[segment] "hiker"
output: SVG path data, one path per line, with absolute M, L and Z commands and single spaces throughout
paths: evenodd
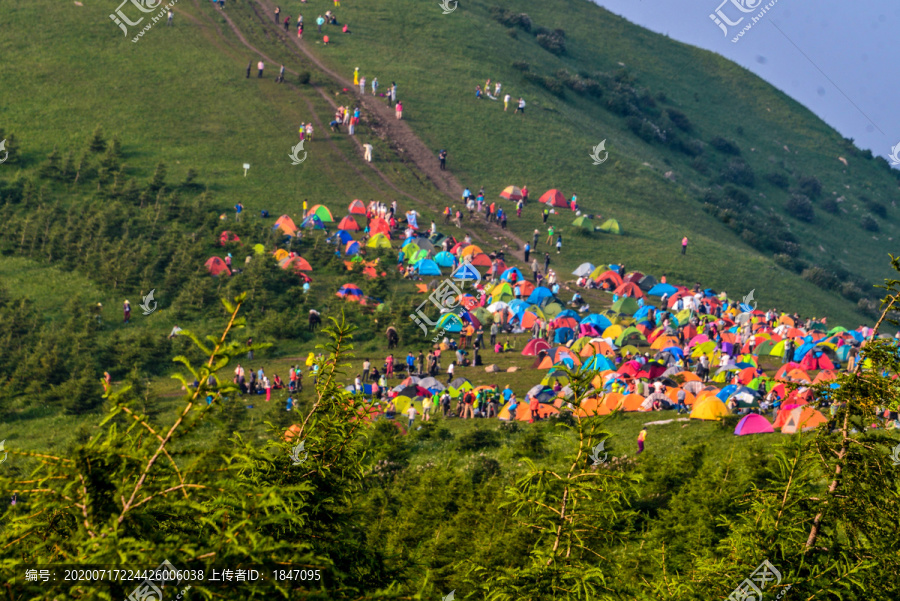
M 259 61 L 257 66 L 258 70 L 258 78 L 262 78 L 263 77 L 264 63 L 263 61 Z
M 359 86 L 360 94 L 361 96 L 365 94 L 366 79 L 365 77 L 361 77 L 359 82 Z
M 533 236 L 532 249 L 536 249 L 538 242 L 540 234 L 539 230 L 536 228 L 533 233 Z
M 540 419 L 539 413 L 540 405 L 540 401 L 536 396 L 532 395 L 529 402 L 529 407 L 531 414 L 531 418 L 529 423 L 533 423 L 535 421 Z
M 561 254 L 562 242 L 562 238 L 561 234 L 557 234 L 556 249 L 557 254 Z
M 246 71 L 246 78 L 249 78 L 250 76 L 251 71 L 252 67 L 252 59 L 248 64 Z
M 398 101 L 396 105 L 396 111 L 395 109 L 397 121 L 402 119 L 402 113 L 403 107 L 402 109 L 402 104 Z
M 522 210 L 524 206 L 524 203 L 522 199 L 521 199 L 517 201 L 516 207 L 517 217 L 521 218 L 522 214 Z
M 280 14 L 281 10 L 280 7 L 276 7 L 274 13 L 274 20 L 277 25 L 280 21 Z
M 321 16 L 323 15 L 319 15 L 316 20 L 317 28 L 319 33 L 322 33 L 322 25 L 325 23 L 325 19 Z
M 524 115 L 525 108 L 526 104 L 523 98 L 520 97 L 517 108 L 516 107 L 515 113 L 519 113 L 520 112 Z
M 423 408 L 423 414 L 422 421 L 430 421 L 430 414 L 433 404 L 432 397 L 427 396 L 422 400 Z
M 291 16 L 289 15 L 284 19 L 283 23 L 284 31 L 288 33 L 290 23 L 291 21 Z
M 455 363 L 451 361 L 451 362 L 448 367 L 447 372 L 447 379 L 448 385 L 453 379 L 455 368 Z
M 535 257 L 532 262 L 531 267 L 532 268 L 534 281 L 537 282 L 537 278 L 539 271 L 539 264 L 537 258 Z
M 443 149 L 439 152 L 440 170 L 445 170 L 445 166 L 447 154 L 446 150 Z
M 526 242 L 524 249 L 524 259 L 525 263 L 528 263 L 529 259 L 529 255 L 531 250 L 531 248 L 530 244 Z
M 688 244 L 688 239 L 685 235 L 682 240 L 682 255 L 685 255 Z
M 364 151 L 364 158 L 367 162 L 371 163 L 373 159 L 372 160 L 373 147 L 371 144 L 367 143 L 363 145 Z
M 284 77 L 285 67 L 282 63 L 280 70 L 279 75 L 276 80 L 277 83 L 283 83 L 284 81 Z
M 396 103 L 397 99 L 397 86 L 393 81 L 390 90 L 389 107 L 391 103 Z
M 363 363 L 362 368 L 362 381 L 368 383 L 371 365 L 370 359 L 366 358 Z
M 407 371 L 409 376 L 412 376 L 413 374 L 415 363 L 415 358 L 411 352 L 409 352 L 406 358 Z
M 511 98 L 510 94 L 507 93 L 504 97 L 503 99 L 504 105 L 504 111 L 508 111 L 508 105 Z
M 306 137 L 309 141 L 313 141 L 313 136 L 314 130 L 311 122 L 306 124 Z
M 236 220 L 240 221 L 240 217 L 243 210 L 243 206 L 241 202 L 238 202 L 235 206 L 234 208 L 236 212 Z
M 124 323 L 128 324 L 130 320 L 131 308 L 129 301 L 125 299 L 123 307 L 124 319 Z
M 353 79 L 353 83 L 355 86 L 359 84 L 359 66 L 354 69 Z
M 342 33 L 348 34 L 352 33 L 349 29 L 349 24 L 347 23 L 343 24 Z
M 641 454 L 644 450 L 644 444 L 647 432 L 646 429 L 642 429 L 639 434 L 637 440 L 638 445 L 638 449 L 637 454 Z
M 174 13 L 171 9 L 169 9 L 167 15 L 167 26 L 172 26 L 173 23 Z M 276 21 L 277 23 L 277 18 Z
M 379 86 L 377 77 L 374 77 L 371 84 L 372 91 L 372 95 L 375 96 L 377 95 L 377 91 L 378 87 Z
M 549 253 L 545 253 L 544 260 L 544 274 L 546 275 L 548 272 L 550 261 L 550 257 Z
M 543 223 L 546 223 L 548 219 L 550 212 L 548 208 L 544 208 L 542 216 L 543 216 Z
M 546 242 L 546 244 L 550 244 L 555 233 L 555 229 L 552 225 L 548 227 L 548 234 Z

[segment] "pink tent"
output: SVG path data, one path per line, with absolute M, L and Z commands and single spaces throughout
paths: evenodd
M 522 355 L 527 356 L 535 356 L 542 350 L 546 351 L 549 350 L 550 346 L 544 339 L 535 338 L 528 342 L 522 352 Z
M 743 436 L 744 435 L 766 433 L 774 433 L 774 428 L 765 417 L 754 413 L 750 413 L 741 419 L 734 431 L 735 435 Z

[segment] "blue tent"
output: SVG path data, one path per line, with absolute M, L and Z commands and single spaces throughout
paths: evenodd
M 305 218 L 301 223 L 300 227 L 305 228 L 311 227 L 315 229 L 325 229 L 324 224 L 319 217 L 314 214 Z
M 614 364 L 606 357 L 600 354 L 591 356 L 587 361 L 585 361 L 582 366 L 582 370 L 595 370 L 600 371 L 611 370 L 615 370 Z
M 509 268 L 502 273 L 500 277 L 501 281 L 510 281 L 512 272 L 516 274 L 516 281 L 521 281 L 525 279 L 523 273 L 517 268 L 513 267 Z
M 556 318 L 562 318 L 569 317 L 573 318 L 577 320 L 579 317 L 577 313 L 571 309 L 566 309 L 556 315 Z
M 359 242 L 353 240 L 347 247 L 345 251 L 345 255 L 354 255 L 359 253 Z
M 574 361 L 569 357 L 561 357 L 559 361 L 553 365 L 558 366 L 564 366 L 572 371 L 575 367 Z M 551 370 L 550 374 L 551 373 L 556 370 Z
M 430 259 L 423 259 L 414 264 L 414 266 L 420 275 L 425 276 L 440 276 L 441 272 L 439 267 L 436 262 Z
M 798 362 L 802 360 L 805 355 L 816 347 L 815 343 L 807 342 L 798 348 L 794 351 L 793 360 Z
M 352 240 L 352 236 L 348 231 L 342 230 L 338 230 L 332 235 L 328 239 L 329 242 L 336 243 L 338 240 L 341 245 L 344 245 L 348 242 Z
M 678 357 L 683 358 L 684 354 L 682 349 L 677 347 L 666 347 L 660 352 L 666 352 Z
M 460 332 L 462 329 L 462 323 L 459 317 L 452 313 L 447 313 L 440 317 L 437 323 L 437 329 L 443 329 L 447 332 Z
M 443 251 L 434 256 L 434 260 L 439 266 L 444 267 L 454 267 L 456 264 L 456 258 L 450 253 L 446 251 Z
M 478 272 L 477 268 L 468 263 L 462 265 L 455 271 L 451 277 L 455 280 L 462 281 L 480 281 L 481 277 L 480 272 Z
M 514 299 L 508 303 L 509 310 L 520 319 L 521 319 L 527 309 L 529 305 L 524 301 L 520 299 Z
M 710 288 L 708 288 L 704 290 L 704 297 L 714 297 L 717 295 L 715 291 Z
M 652 287 L 647 293 L 648 295 L 661 297 L 664 295 L 670 296 L 677 292 L 677 288 L 671 285 L 664 283 L 659 283 Z
M 731 384 L 722 388 L 716 396 L 718 398 L 724 403 L 737 389 L 737 385 Z
M 642 321 L 648 315 L 652 307 L 649 304 L 640 308 L 633 316 L 635 320 Z
M 611 321 L 606 317 L 602 315 L 598 314 L 590 314 L 580 321 L 581 324 L 589 324 L 595 326 L 601 332 L 612 325 Z
M 564 327 L 555 330 L 554 337 L 554 342 L 560 344 L 565 344 L 576 337 L 573 329 L 568 327 Z
M 548 299 L 554 297 L 550 289 L 540 286 L 535 288 L 531 294 L 526 300 L 527 303 L 541 306 Z

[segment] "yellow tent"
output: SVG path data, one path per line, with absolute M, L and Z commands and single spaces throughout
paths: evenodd
M 391 248 L 390 240 L 385 235 L 381 233 L 377 233 L 370 238 L 366 244 L 367 248 L 384 248 L 388 249 Z
M 689 417 L 693 419 L 710 420 L 717 420 L 725 416 L 729 415 L 728 409 L 724 403 L 717 398 L 713 397 L 700 402 L 695 403 Z
M 624 331 L 621 325 L 615 324 L 605 329 L 602 334 L 602 337 L 605 338 L 617 339 L 621 334 Z
M 279 262 L 289 256 L 289 252 L 283 249 L 278 249 L 274 254 L 275 259 Z

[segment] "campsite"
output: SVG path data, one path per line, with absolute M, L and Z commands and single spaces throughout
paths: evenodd
M 57 599 L 561 600 L 896 599 L 900 510 L 900 260 L 895 255 L 899 170 L 771 82 L 724 56 L 643 28 L 597 2 L 493 2 L 193 0 L 105 5 L 34 0 L 10 13 L 8 59 L 24 76 L 9 77 L 0 133 L 0 467 L 0 562 L 4 597 L 17 601 Z

